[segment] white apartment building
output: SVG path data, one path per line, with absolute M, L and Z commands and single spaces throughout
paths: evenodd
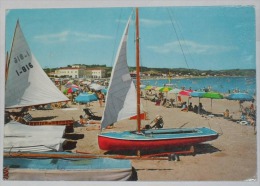
M 85 76 L 85 69 L 81 68 L 80 68 L 64 67 L 62 68 L 58 68 L 60 69 L 55 70 L 55 76 L 60 77 L 64 77 L 79 78 L 84 78 Z
M 106 74 L 106 71 L 103 69 L 93 69 L 91 70 L 92 72 L 92 78 L 105 78 Z

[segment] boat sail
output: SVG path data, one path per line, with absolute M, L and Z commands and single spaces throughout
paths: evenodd
M 102 120 L 102 128 L 104 128 L 108 125 L 125 118 L 128 115 L 124 114 L 124 117 L 120 117 L 123 111 L 130 111 L 128 117 L 132 114 L 137 114 L 137 131 L 109 132 L 102 132 L 98 136 L 98 141 L 100 149 L 110 151 L 118 151 L 133 150 L 140 151 L 168 149 L 172 149 L 173 147 L 188 146 L 211 140 L 218 138 L 218 133 L 215 131 L 208 128 L 181 128 L 159 129 L 149 129 L 141 130 L 140 113 L 140 83 L 139 60 L 139 17 L 138 8 L 136 8 L 136 85 L 136 93 L 132 87 L 132 81 L 127 73 L 130 73 L 125 69 L 128 69 L 126 59 L 126 45 L 127 33 L 129 25 L 129 20 L 127 23 L 119 48 L 116 60 L 111 77 L 104 113 Z M 126 100 L 134 100 L 133 96 L 136 96 L 136 112 L 133 111 L 135 101 L 130 102 Z M 131 105 L 131 109 L 126 108 Z M 110 119 L 112 116 L 113 120 Z
M 111 78 L 107 93 L 106 100 L 105 108 L 101 123 L 101 127 L 104 128 L 118 121 L 137 115 L 137 105 L 132 103 L 135 103 L 137 99 L 135 86 L 130 75 L 129 70 L 127 63 L 126 52 L 127 54 L 127 44 L 128 30 L 130 21 L 130 17 L 125 28 L 123 36 L 121 40 L 119 49 L 116 56 L 116 60 L 111 74 Z
M 17 108 L 36 105 L 46 104 L 56 102 L 68 101 L 69 100 L 52 82 L 46 74 L 42 69 L 37 60 L 32 53 L 25 39 L 20 26 L 19 21 L 17 21 L 11 50 L 9 59 L 8 74 L 6 82 L 5 97 L 5 108 Z

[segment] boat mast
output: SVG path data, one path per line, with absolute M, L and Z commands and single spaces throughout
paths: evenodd
M 10 59 L 9 61 L 9 57 L 8 50 L 6 54 L 5 68 L 5 83 L 6 83 L 8 75 L 9 65 Z
M 136 82 L 137 98 L 137 130 L 139 134 L 141 126 L 140 109 L 140 56 L 139 51 L 140 53 L 139 46 L 139 16 L 139 12 L 137 7 L 136 10 Z

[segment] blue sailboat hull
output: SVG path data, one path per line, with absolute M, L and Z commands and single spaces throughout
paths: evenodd
M 132 179 L 131 178 L 133 170 L 130 160 L 120 160 L 109 158 L 46 158 L 4 157 L 3 165 L 4 167 L 4 178 L 10 180 L 47 181 L 45 180 L 54 181 L 120 181 Z

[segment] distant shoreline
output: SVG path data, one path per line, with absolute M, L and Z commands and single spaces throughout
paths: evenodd
M 244 77 L 246 78 L 251 77 L 255 77 L 256 79 L 256 76 L 198 76 L 188 77 L 184 76 L 180 76 L 178 77 L 174 77 L 170 78 L 171 80 L 178 79 L 195 79 L 199 78 L 197 79 L 202 78 L 233 78 Z M 148 77 L 150 78 L 145 78 L 141 77 L 141 80 L 157 80 L 170 79 L 167 77 L 158 77 L 154 78 Z M 135 78 L 134 79 L 135 81 Z

